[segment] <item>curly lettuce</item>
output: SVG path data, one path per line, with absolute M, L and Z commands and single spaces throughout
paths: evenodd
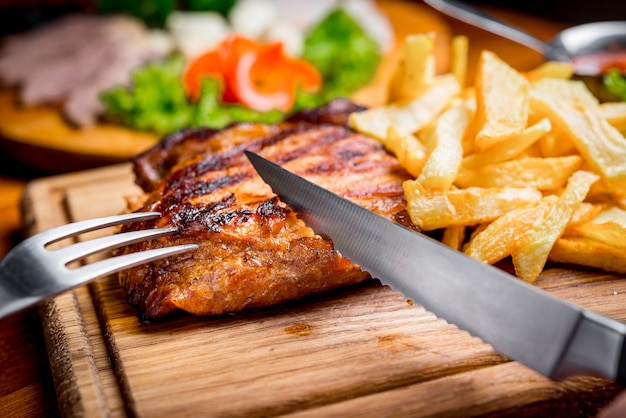
M 369 36 L 366 32 L 346 11 L 340 7 L 332 11 L 311 30 L 305 38 L 303 58 L 311 62 L 322 74 L 324 81 L 324 86 L 321 92 L 316 95 L 317 101 L 323 103 L 335 97 L 346 97 L 373 79 L 379 64 L 381 56 L 377 42 Z
M 154 132 L 161 135 L 167 134 L 184 128 L 199 127 L 221 128 L 236 121 L 271 123 L 279 121 L 285 115 L 280 111 L 259 112 L 239 105 L 221 103 L 221 85 L 217 80 L 206 78 L 203 82 L 200 98 L 197 102 L 191 102 L 188 98 L 181 81 L 183 62 L 179 57 L 161 62 L 151 63 L 134 71 L 131 78 L 131 85 L 127 87 L 116 87 L 101 94 L 101 99 L 105 107 L 105 118 L 137 130 Z

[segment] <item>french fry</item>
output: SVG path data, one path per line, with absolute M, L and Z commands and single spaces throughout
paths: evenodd
M 444 244 L 452 248 L 457 250 L 461 250 L 464 244 L 465 240 L 466 226 L 453 225 L 445 228 L 443 234 L 441 241 Z
M 415 136 L 411 134 L 400 134 L 394 126 L 390 126 L 386 137 L 382 145 L 395 155 L 399 162 L 409 173 L 415 177 L 419 176 L 426 161 L 427 157 L 427 147 Z
M 517 240 L 516 245 L 511 254 L 517 277 L 528 282 L 534 283 L 543 269 L 554 244 L 563 233 L 572 216 L 576 207 L 583 201 L 591 186 L 599 178 L 595 174 L 584 171 L 577 171 L 571 177 L 565 190 L 549 210 L 544 219 L 536 224 L 535 228 L 530 229 Z
M 626 102 L 607 102 L 599 104 L 600 115 L 610 124 L 620 131 L 624 135 L 626 135 Z
M 590 221 L 606 208 L 606 205 L 602 204 L 596 204 L 587 202 L 583 202 L 579 204 L 575 210 L 569 223 L 565 234 L 568 234 L 567 230 L 574 231 L 574 230 L 570 228 L 574 228 L 578 225 L 584 222 Z
M 460 188 L 475 187 L 533 187 L 543 191 L 556 191 L 562 188 L 573 173 L 580 168 L 582 161 L 581 156 L 576 155 L 567 157 L 547 158 L 523 158 L 485 166 L 477 169 L 471 169 L 463 168 L 459 170 L 458 175 L 454 183 Z
M 549 61 L 542 64 L 525 74 L 529 81 L 533 82 L 545 78 L 570 79 L 574 73 L 574 66 L 570 63 L 555 61 Z
M 429 231 L 453 225 L 462 225 L 467 226 L 492 221 L 512 209 L 539 201 L 543 196 L 536 188 L 518 188 L 508 187 L 484 189 L 480 188 L 455 189 L 451 190 L 436 188 L 427 188 L 414 179 L 403 182 L 404 193 L 407 200 L 407 208 L 411 221 L 422 230 Z
M 371 136 L 383 142 L 391 125 L 402 135 L 415 133 L 436 117 L 445 108 L 452 98 L 459 94 L 461 88 L 452 74 L 446 74 L 435 79 L 431 86 L 415 99 L 407 102 L 395 103 L 354 113 L 349 116 L 349 126 L 359 132 Z
M 570 229 L 577 235 L 599 241 L 617 248 L 626 249 L 626 211 L 617 207 L 610 207 L 605 209 L 593 218 L 583 223 L 574 226 Z
M 592 239 L 581 237 L 563 237 L 558 239 L 552 248 L 549 257 L 552 262 L 562 263 L 586 266 L 620 274 L 626 274 L 626 257 L 624 257 L 624 249 L 612 246 Z
M 551 131 L 552 127 L 549 119 L 543 118 L 536 123 L 528 127 L 514 140 L 501 142 L 483 152 L 471 154 L 463 158 L 462 166 L 466 168 L 475 168 L 490 164 L 493 164 L 513 159 L 519 156 L 540 139 Z
M 441 230 L 443 243 L 483 262 L 494 264 L 510 255 L 518 278 L 533 283 L 544 268 L 547 260 L 589 266 L 626 275 L 626 107 L 626 103 L 600 103 L 582 82 L 572 80 L 573 68 L 569 63 L 547 62 L 528 72 L 518 72 L 488 50 L 480 54 L 473 85 L 466 86 L 468 41 L 463 35 L 452 39 L 450 73 L 436 77 L 430 61 L 435 40 L 429 34 L 408 38 L 404 46 L 404 54 L 389 88 L 391 102 L 386 106 L 350 115 L 350 127 L 380 140 L 415 179 L 403 184 L 408 212 L 412 222 L 424 231 Z
M 558 129 L 553 129 L 552 131 L 542 137 L 538 142 L 542 157 L 557 157 L 578 154 L 575 144 L 565 135 Z
M 538 203 L 511 210 L 491 223 L 478 233 L 474 234 L 470 240 L 464 251 L 469 256 L 488 264 L 493 264 L 511 255 L 515 245 L 515 241 L 510 237 L 518 237 L 523 235 L 528 230 L 535 227 L 538 222 L 542 221 L 548 211 L 554 204 L 558 198 L 556 195 L 550 195 L 545 197 Z
M 462 139 L 470 118 L 469 111 L 462 105 L 457 105 L 447 110 L 439 117 L 429 140 L 429 146 L 430 150 L 428 156 L 420 174 L 417 180 L 425 187 L 449 189 L 457 175 L 462 159 L 463 152 Z
M 591 222 L 599 224 L 610 223 L 616 223 L 626 230 L 626 210 L 621 209 L 617 207 L 610 207 L 603 210 L 596 216 L 595 216 Z
M 476 113 L 470 129 L 468 131 L 474 139 L 474 149 L 478 152 L 484 151 L 498 143 L 504 141 L 521 134 L 526 127 L 529 113 L 529 92 L 530 84 L 527 79 L 490 51 L 483 51 L 480 55 L 475 82 L 476 92 Z
M 552 95 L 556 101 L 561 101 L 567 105 L 577 104 L 579 108 L 593 108 L 599 106 L 599 100 L 587 89 L 585 84 L 581 81 L 573 80 L 566 80 L 555 78 L 545 78 L 532 83 L 530 92 L 540 92 Z
M 598 204 L 604 204 L 610 206 L 616 206 L 626 208 L 626 205 L 620 204 L 620 200 L 613 190 L 610 189 L 603 178 L 600 178 L 597 182 L 593 184 L 587 196 L 587 201 Z M 593 171 L 592 167 L 585 163 L 581 168 L 587 171 Z
M 451 40 L 451 61 L 450 65 L 451 69 L 451 73 L 455 76 L 460 86 L 465 88 L 467 75 L 468 55 L 469 44 L 467 36 L 457 35 Z
M 610 190 L 618 196 L 623 196 L 626 188 L 626 140 L 620 132 L 601 117 L 597 100 L 589 93 L 581 82 L 552 79 L 544 79 L 534 84 L 530 94 L 531 100 L 531 105 L 535 111 L 550 118 L 553 124 L 559 127 L 594 170 L 602 176 Z
M 402 57 L 394 72 L 390 85 L 389 94 L 389 101 L 393 102 L 405 100 L 412 100 L 419 96 L 434 81 L 435 73 L 435 58 L 434 54 L 435 38 L 435 33 L 429 31 L 429 33 L 410 35 L 404 39 Z

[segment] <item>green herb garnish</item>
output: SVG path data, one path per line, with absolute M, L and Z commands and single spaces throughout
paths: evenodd
M 201 96 L 197 102 L 189 102 L 181 81 L 183 62 L 180 58 L 173 58 L 166 61 L 149 64 L 134 71 L 132 75 L 132 83 L 129 88 L 116 87 L 103 93 L 101 99 L 105 106 L 105 117 L 129 127 L 143 131 L 151 131 L 161 135 L 170 133 L 183 128 L 200 127 L 221 128 L 235 121 L 273 123 L 282 119 L 285 115 L 280 111 L 258 112 L 239 105 L 222 103 L 220 85 L 217 80 L 207 78 L 203 82 Z
M 622 101 L 626 101 L 626 78 L 620 71 L 616 70 L 609 70 L 603 77 L 603 81 L 606 91 L 611 94 L 615 96 Z

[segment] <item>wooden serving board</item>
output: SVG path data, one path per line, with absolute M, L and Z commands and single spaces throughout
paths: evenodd
M 107 277 L 64 294 L 43 305 L 40 311 L 60 408 L 65 417 L 252 416 L 400 416 L 592 416 L 621 389 L 600 377 L 577 377 L 559 382 L 552 381 L 495 352 L 492 347 L 438 318 L 373 280 L 348 288 L 267 309 L 206 319 L 182 313 L 148 325 L 140 322 L 114 277 Z M 24 218 L 31 234 L 67 222 L 124 211 L 124 196 L 136 192 L 129 165 L 125 164 L 35 180 L 27 186 L 24 197 Z M 626 320 L 626 278 L 595 271 L 552 265 L 540 278 L 537 285 L 555 295 L 620 320 Z

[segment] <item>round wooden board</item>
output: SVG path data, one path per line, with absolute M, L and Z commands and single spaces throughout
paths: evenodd
M 38 169 L 53 172 L 69 172 L 123 161 L 154 144 L 158 139 L 156 135 L 134 131 L 119 126 L 102 124 L 89 128 L 79 129 L 67 123 L 59 109 L 51 106 L 23 107 L 19 105 L 16 92 L 13 88 L 0 91 L 0 149 L 15 159 Z
M 109 124 L 99 124 L 90 128 L 79 129 L 69 124 L 64 118 L 59 108 L 54 106 L 23 107 L 19 105 L 16 89 L 0 89 L 0 150 L 15 159 L 34 168 L 50 172 L 66 172 L 80 170 L 125 161 L 148 148 L 158 141 L 159 137 L 153 134 L 134 131 L 123 127 Z M 447 69 L 449 49 L 450 31 L 447 25 L 436 12 L 424 5 L 404 0 L 378 0 L 379 6 L 388 16 L 393 26 L 396 39 L 395 47 L 385 55 L 374 81 L 357 92 L 351 98 L 357 103 L 369 106 L 382 105 L 387 99 L 387 84 L 395 63 L 399 59 L 401 52 L 401 41 L 409 34 L 433 31 L 437 33 L 437 71 L 442 72 Z

